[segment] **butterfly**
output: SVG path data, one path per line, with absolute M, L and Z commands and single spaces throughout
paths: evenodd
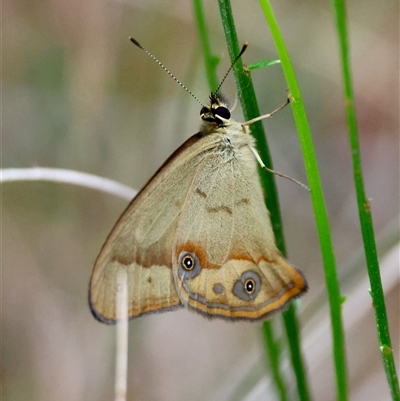
M 255 141 L 248 128 L 249 122 L 241 124 L 232 119 L 227 100 L 218 91 L 219 87 L 210 97 L 209 104 L 200 110 L 201 129 L 176 150 L 165 162 L 131 202 L 118 220 L 105 242 L 94 264 L 89 286 L 89 305 L 94 316 L 102 322 L 111 324 L 117 322 L 117 300 L 121 287 L 117 278 L 120 272 L 125 272 L 127 277 L 128 315 L 130 319 L 149 313 L 173 310 L 184 306 L 209 318 L 217 317 L 229 320 L 261 320 L 286 307 L 292 299 L 307 291 L 307 282 L 303 274 L 283 257 L 277 248 L 257 171 L 257 162 L 264 166 L 255 146 Z M 149 52 L 134 39 L 129 39 L 144 51 L 191 94 L 188 89 L 177 79 Z M 246 43 L 221 82 L 220 87 L 237 59 L 241 56 L 246 48 Z
M 118 271 L 127 272 L 128 314 L 130 319 L 149 313 L 167 311 L 185 307 L 209 318 L 221 318 L 233 321 L 242 320 L 261 320 L 286 307 L 295 298 L 307 291 L 307 283 L 303 274 L 286 260 L 277 249 L 268 211 L 265 206 L 263 194 L 257 171 L 257 160 L 261 160 L 256 150 L 255 142 L 247 126 L 233 120 L 227 102 L 223 96 L 216 92 L 210 95 L 210 104 L 202 107 L 200 114 L 202 121 L 200 131 L 189 139 L 172 154 L 131 202 L 118 220 L 105 242 L 94 264 L 89 287 L 89 303 L 93 315 L 102 322 L 110 324 L 117 322 L 117 294 L 120 289 L 117 280 Z

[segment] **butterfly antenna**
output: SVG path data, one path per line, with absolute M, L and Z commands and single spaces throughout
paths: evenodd
M 176 82 L 187 92 L 200 104 L 203 106 L 205 106 L 186 86 L 169 71 L 154 55 L 141 45 L 138 41 L 131 37 L 129 37 L 129 40 L 135 45 L 142 50 L 160 66 L 172 79 Z
M 229 74 L 235 64 L 238 60 L 243 54 L 247 48 L 248 46 L 248 42 L 245 42 L 240 52 L 236 57 L 232 63 L 230 67 L 223 78 L 218 87 L 215 91 L 214 93 L 218 93 L 219 90 Z

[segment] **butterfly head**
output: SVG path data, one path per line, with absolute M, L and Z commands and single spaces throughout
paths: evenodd
M 203 106 L 200 112 L 200 116 L 202 120 L 206 123 L 210 124 L 214 124 L 218 127 L 222 127 L 227 126 L 230 122 L 231 114 L 229 108 L 228 103 L 224 96 L 216 92 L 212 92 L 210 96 L 210 104 L 207 106 Z

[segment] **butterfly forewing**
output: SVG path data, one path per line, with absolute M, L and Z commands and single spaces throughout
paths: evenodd
M 199 134 L 192 137 L 175 152 L 158 171 L 122 214 L 103 246 L 93 268 L 89 290 L 89 301 L 94 317 L 106 323 L 113 323 L 117 320 L 116 311 L 116 296 L 118 289 L 116 278 L 119 270 L 124 269 L 128 274 L 129 317 L 136 317 L 148 312 L 174 308 L 181 304 L 174 283 L 171 269 L 172 259 L 172 248 L 176 227 L 185 199 L 203 156 L 203 152 L 207 152 L 210 143 L 201 141 L 203 135 Z

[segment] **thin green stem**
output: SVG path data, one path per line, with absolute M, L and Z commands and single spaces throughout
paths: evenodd
M 283 317 L 290 350 L 291 360 L 296 377 L 296 380 L 298 391 L 300 401 L 307 401 L 311 400 L 311 396 L 307 379 L 306 369 L 302 357 L 300 343 L 300 327 L 295 309 L 295 305 L 291 304 L 288 310 L 283 313 Z
M 298 335 L 292 336 L 292 332 L 299 333 L 297 319 L 294 308 L 292 305 L 285 313 L 284 317 L 285 329 L 289 340 L 291 355 L 291 361 L 295 373 L 301 400 L 305 401 L 310 399 L 308 389 L 305 373 L 304 363 L 302 359 L 299 336 Z M 276 186 L 274 178 L 272 175 L 260 169 L 259 171 L 262 186 L 266 195 L 266 204 L 271 214 L 271 220 L 275 235 L 278 248 L 286 255 L 280 211 Z M 233 68 L 237 86 L 239 99 L 241 103 L 245 119 L 249 120 L 260 115 L 253 85 L 250 76 L 245 74 L 243 70 L 242 60 L 240 58 L 235 64 Z M 240 50 L 229 0 L 219 0 L 220 11 L 230 56 L 233 61 Z M 260 121 L 252 125 L 252 133 L 257 141 L 257 147 L 261 157 L 267 167 L 272 168 L 272 163 L 263 127 Z M 270 362 L 274 364 L 273 368 L 274 372 L 280 372 L 279 361 L 279 357 Z M 265 341 L 267 348 L 266 352 L 270 355 L 271 340 L 266 336 Z M 267 321 L 264 325 L 264 333 L 273 329 Z M 275 380 L 275 383 L 279 391 L 283 390 L 280 385 L 281 379 Z M 283 387 L 284 392 L 280 394 L 282 400 L 287 398 L 286 390 Z
M 328 220 L 317 163 L 305 110 L 301 95 L 290 60 L 289 56 L 269 1 L 265 0 L 259 0 L 269 26 L 280 58 L 292 100 L 292 108 L 299 135 L 309 186 L 311 190 L 311 196 L 323 260 L 330 310 L 330 314 L 333 337 L 333 350 L 337 390 L 337 399 L 341 401 L 347 400 L 347 376 L 344 334 L 341 311 L 341 296 Z
M 345 5 L 342 0 L 333 0 L 333 7 L 335 12 L 336 24 L 340 49 L 339 48 L 341 62 L 344 85 L 344 92 L 348 130 L 352 157 L 353 171 L 361 229 L 368 272 L 371 288 L 370 292 L 372 297 L 375 310 L 375 316 L 382 359 L 387 379 L 393 400 L 400 401 L 400 395 L 399 382 L 397 376 L 392 347 L 387 316 L 383 289 L 381 279 L 371 212 L 369 201 L 366 195 L 363 180 L 362 165 L 357 124 L 351 73 L 349 43 L 347 29 L 347 22 Z
M 262 329 L 264 341 L 266 345 L 266 350 L 270 364 L 272 374 L 274 382 L 278 392 L 280 401 L 287 401 L 288 399 L 287 388 L 285 384 L 279 368 L 280 366 L 280 349 L 279 342 L 275 338 L 272 323 L 266 322 L 269 324 L 263 324 Z

